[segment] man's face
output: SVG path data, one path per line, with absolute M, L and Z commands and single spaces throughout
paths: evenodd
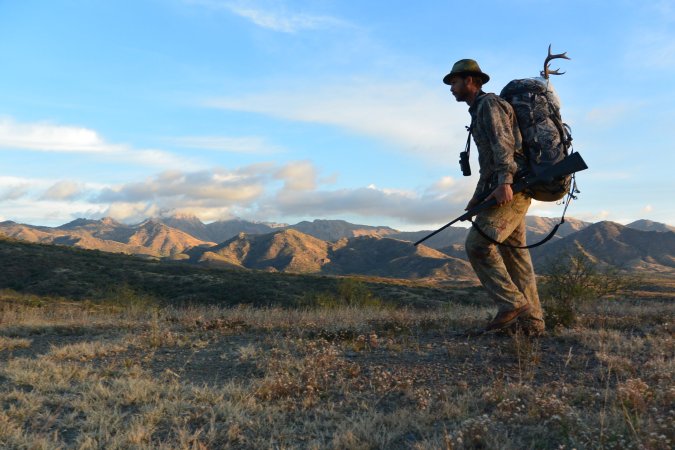
M 470 92 L 467 85 L 468 81 L 468 78 L 464 78 L 457 75 L 454 75 L 450 80 L 450 88 L 451 92 L 454 96 L 457 102 L 465 102 L 469 97 Z

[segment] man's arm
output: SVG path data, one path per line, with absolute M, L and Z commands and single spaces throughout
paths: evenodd
M 513 110 L 509 104 L 496 97 L 487 99 L 478 112 L 481 120 L 485 125 L 485 129 L 489 131 L 487 135 L 492 153 L 492 171 L 496 176 L 497 186 L 513 184 L 513 177 L 517 170 L 517 165 L 514 158 L 515 152 L 519 150 L 522 144 L 519 130 Z M 500 192 L 494 194 L 508 197 L 505 187 L 498 187 Z

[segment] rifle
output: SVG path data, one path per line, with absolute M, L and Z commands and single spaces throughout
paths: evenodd
M 557 163 L 550 166 L 541 171 L 537 174 L 531 174 L 512 183 L 512 190 L 514 194 L 518 193 L 536 184 L 550 182 L 554 179 L 570 175 L 576 172 L 587 169 L 588 167 L 578 152 L 575 152 L 565 158 Z M 492 197 L 489 201 L 484 201 L 472 208 L 462 215 L 421 239 L 414 243 L 414 247 L 423 242 L 457 222 L 468 220 L 486 208 L 496 205 L 496 199 Z

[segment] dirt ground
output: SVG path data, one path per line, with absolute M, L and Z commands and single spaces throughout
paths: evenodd
M 26 310 L 0 322 L 0 438 L 1 448 L 526 448 L 671 448 L 675 440 L 673 302 L 612 302 L 598 304 L 586 310 L 575 328 L 553 330 L 539 339 L 515 334 L 465 335 L 461 332 L 481 326 L 493 311 L 466 306 L 429 311 L 346 308 L 298 311 L 247 308 L 146 311 L 106 313 L 78 310 L 76 306 L 45 312 Z

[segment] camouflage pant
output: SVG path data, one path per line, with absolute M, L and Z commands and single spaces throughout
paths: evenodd
M 515 249 L 490 243 L 472 227 L 466 239 L 466 249 L 469 260 L 482 284 L 501 311 L 508 311 L 530 303 L 532 309 L 522 320 L 527 327 L 539 331 L 544 329 L 543 314 L 539 299 L 534 272 L 529 251 L 525 249 Z M 515 195 L 512 201 L 503 206 L 490 208 L 478 214 L 475 221 L 482 231 L 496 241 L 516 246 L 526 246 L 526 233 L 525 216 L 531 202 L 530 197 L 521 193 Z

